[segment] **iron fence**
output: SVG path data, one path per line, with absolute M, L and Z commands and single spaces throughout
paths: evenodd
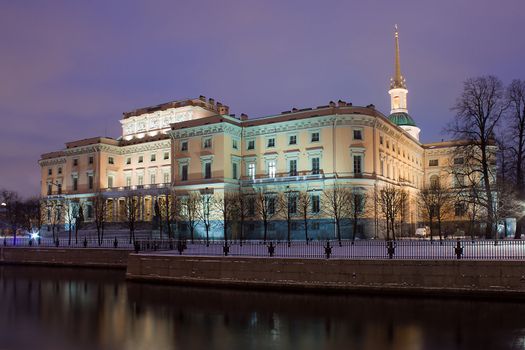
M 398 240 L 394 241 L 374 240 L 339 241 L 335 240 L 305 242 L 301 241 L 262 241 L 252 240 L 248 241 L 196 240 L 138 239 L 130 243 L 128 238 L 107 238 L 100 241 L 95 238 L 86 237 L 78 240 L 63 238 L 55 240 L 49 238 L 31 239 L 27 237 L 14 238 L 6 236 L 1 242 L 5 247 L 87 248 L 124 249 L 140 252 L 163 252 L 163 254 L 173 254 L 191 256 L 231 256 L 254 257 L 304 258 L 319 259 L 373 259 L 450 260 L 460 259 L 473 260 L 525 260 L 525 240 Z

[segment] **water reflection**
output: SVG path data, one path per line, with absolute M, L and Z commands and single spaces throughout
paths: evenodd
M 324 296 L 233 291 L 126 283 L 122 272 L 116 271 L 14 267 L 0 267 L 0 349 L 166 349 L 375 349 L 524 349 L 525 337 L 524 304 L 367 297 Z

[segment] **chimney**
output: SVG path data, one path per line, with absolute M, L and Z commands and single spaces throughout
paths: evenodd
M 225 105 L 223 105 L 219 103 L 217 103 L 218 111 L 220 115 L 228 115 L 229 113 L 229 107 Z
M 248 115 L 244 113 L 241 113 L 240 118 L 241 121 L 244 121 L 249 119 Z
M 341 100 L 339 100 L 338 103 L 338 107 L 343 107 L 347 105 L 347 103 L 345 101 Z
M 365 107 L 372 109 L 375 109 L 375 105 L 374 104 L 370 104 Z
M 333 108 L 337 106 L 336 105 L 334 101 L 330 101 L 329 104 L 329 106 Z
M 294 107 L 293 109 L 292 107 L 292 112 L 297 112 L 298 110 L 298 109 Z
M 199 98 L 201 101 L 206 102 L 206 97 L 204 95 L 200 95 Z
M 208 103 L 212 105 L 215 105 L 215 100 L 213 98 L 209 98 Z

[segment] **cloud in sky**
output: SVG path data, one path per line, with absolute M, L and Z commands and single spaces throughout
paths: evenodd
M 441 1 L 437 2 L 376 0 L 368 1 L 212 1 L 95 1 L 84 2 L 51 0 L 46 2 L 32 1 L 4 1 L 0 6 L 0 173 L 0 186 L 20 191 L 25 195 L 37 194 L 40 180 L 37 161 L 41 153 L 61 149 L 66 141 L 101 135 L 118 136 L 121 113 L 136 108 L 204 94 L 229 105 L 233 113 L 245 112 L 253 117 L 276 114 L 294 107 L 312 107 L 342 98 L 359 105 L 375 104 L 384 114 L 389 112 L 388 85 L 393 69 L 393 24 L 400 25 L 402 69 L 409 88 L 409 110 L 422 130 L 422 141 L 434 141 L 442 138 L 441 130 L 453 116 L 450 110 L 467 77 L 493 73 L 508 82 L 513 78 L 524 78 L 525 45 L 521 45 L 522 15 L 525 5 L 522 0 L 507 0 L 497 3 L 486 0 Z

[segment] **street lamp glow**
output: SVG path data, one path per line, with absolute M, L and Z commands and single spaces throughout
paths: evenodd
M 0 205 L 5 207 L 6 206 L 8 205 L 4 202 L 3 201 Z
M 33 229 L 30 235 L 31 239 L 33 239 L 34 240 L 39 238 L 39 232 L 40 231 L 36 230 Z

